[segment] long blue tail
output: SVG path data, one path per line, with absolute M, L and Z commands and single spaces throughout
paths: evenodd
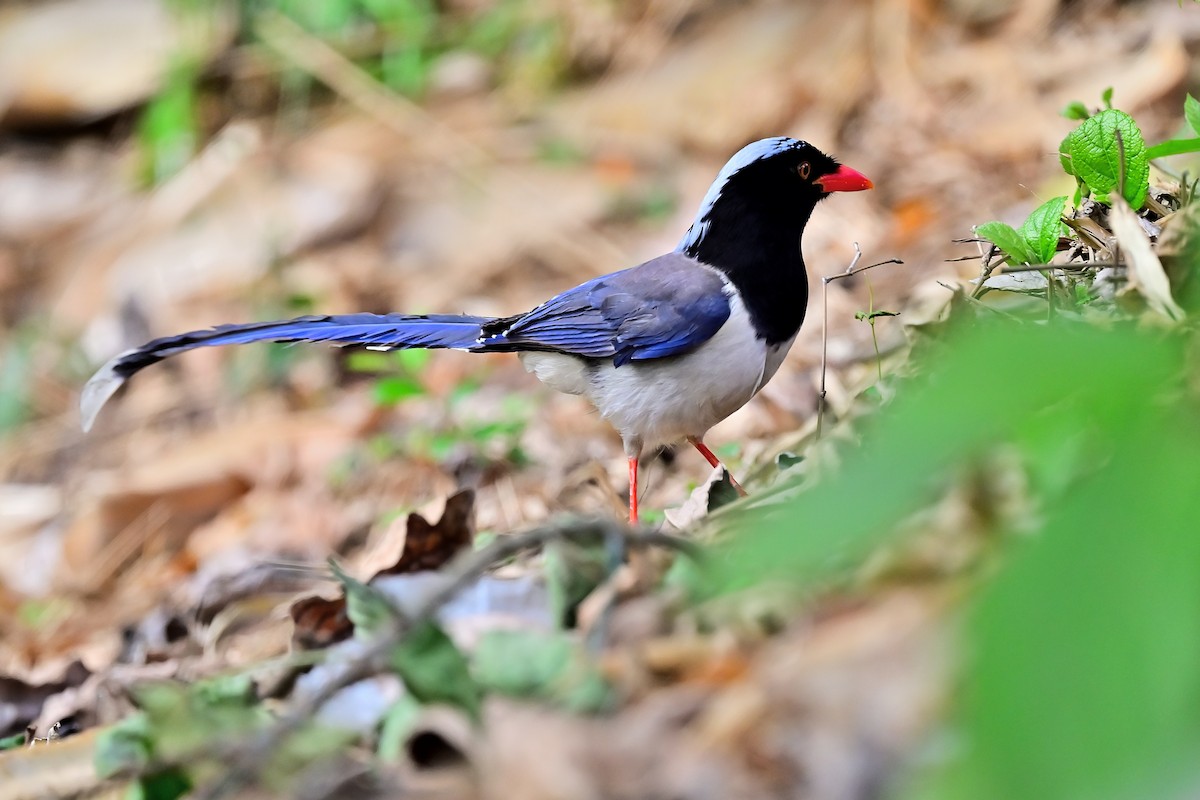
M 491 318 L 460 315 L 415 315 L 359 313 L 333 316 L 308 316 L 282 321 L 218 326 L 214 328 L 156 339 L 138 348 L 124 352 L 111 360 L 88 381 L 81 394 L 81 413 L 84 430 L 89 430 L 101 408 L 123 383 L 140 370 L 164 359 L 195 348 L 267 341 L 278 342 L 327 342 L 344 345 L 359 345 L 392 348 L 426 348 L 475 349 L 485 324 L 492 322 Z

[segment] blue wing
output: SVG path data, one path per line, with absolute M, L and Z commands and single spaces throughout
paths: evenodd
M 495 321 L 484 326 L 478 350 L 554 350 L 592 358 L 612 358 L 616 367 L 628 362 L 654 359 L 686 353 L 713 336 L 730 316 L 730 306 L 723 279 L 683 254 L 673 253 L 652 260 L 641 265 L 586 282 L 554 298 L 524 315 Z

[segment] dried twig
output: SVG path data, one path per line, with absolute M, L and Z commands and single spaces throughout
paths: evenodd
M 987 240 L 975 239 L 980 250 L 981 270 L 976 289 L 971 295 L 971 299 L 978 300 L 986 291 L 985 284 L 997 266 L 1003 263 L 1003 261 L 993 264 L 992 259 L 998 250 L 994 244 Z
M 451 579 L 431 593 L 407 616 L 394 607 L 394 629 L 381 635 L 367 649 L 345 664 L 344 669 L 265 730 L 245 740 L 220 744 L 211 754 L 228 762 L 230 767 L 221 778 L 193 793 L 194 800 L 217 800 L 253 781 L 286 738 L 300 729 L 330 700 L 346 687 L 387 670 L 387 657 L 415 626 L 432 618 L 446 603 L 495 565 L 526 551 L 554 541 L 587 542 L 618 537 L 628 547 L 671 549 L 698 561 L 702 560 L 702 550 L 696 545 L 681 538 L 649 530 L 628 530 L 614 521 L 596 519 L 543 526 L 521 534 L 499 537 L 481 550 L 467 552 L 453 561 L 444 571 Z

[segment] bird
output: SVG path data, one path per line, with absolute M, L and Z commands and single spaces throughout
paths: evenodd
M 262 342 L 322 342 L 387 350 L 405 348 L 451 349 L 473 353 L 517 353 L 527 371 L 554 390 L 586 397 L 620 435 L 629 470 L 629 524 L 639 524 L 638 463 L 647 449 L 686 440 L 715 468 L 724 466 L 703 441 L 710 428 L 750 401 L 776 373 L 805 319 L 809 289 L 801 238 L 816 205 L 831 194 L 873 189 L 871 180 L 805 141 L 779 135 L 749 143 L 727 160 L 701 201 L 694 219 L 674 250 L 634 266 L 583 282 L 524 313 L 503 317 L 443 314 L 360 313 L 304 316 L 286 320 L 224 325 L 157 339 L 117 355 L 97 371 L 80 393 L 83 430 L 89 430 L 102 406 L 132 375 L 155 363 L 196 348 Z

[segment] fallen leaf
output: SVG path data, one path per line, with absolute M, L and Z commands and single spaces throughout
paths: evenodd
M 354 628 L 347 613 L 347 601 L 344 595 L 331 599 L 315 595 L 301 598 L 292 603 L 289 613 L 293 623 L 292 645 L 302 650 L 323 649 L 352 636 Z
M 1184 312 L 1171 296 L 1171 288 L 1162 264 L 1153 249 L 1148 236 L 1138 221 L 1137 215 L 1123 199 L 1114 194 L 1112 198 L 1111 226 L 1128 264 L 1131 284 L 1139 291 L 1153 310 L 1172 321 L 1177 322 L 1184 318 Z
M 447 499 L 442 516 L 436 524 L 432 524 L 415 512 L 408 516 L 406 525 L 407 529 L 401 556 L 394 565 L 379 571 L 375 577 L 433 570 L 440 568 L 461 551 L 472 547 L 475 533 L 473 517 L 475 494 L 473 490 L 465 489 Z

